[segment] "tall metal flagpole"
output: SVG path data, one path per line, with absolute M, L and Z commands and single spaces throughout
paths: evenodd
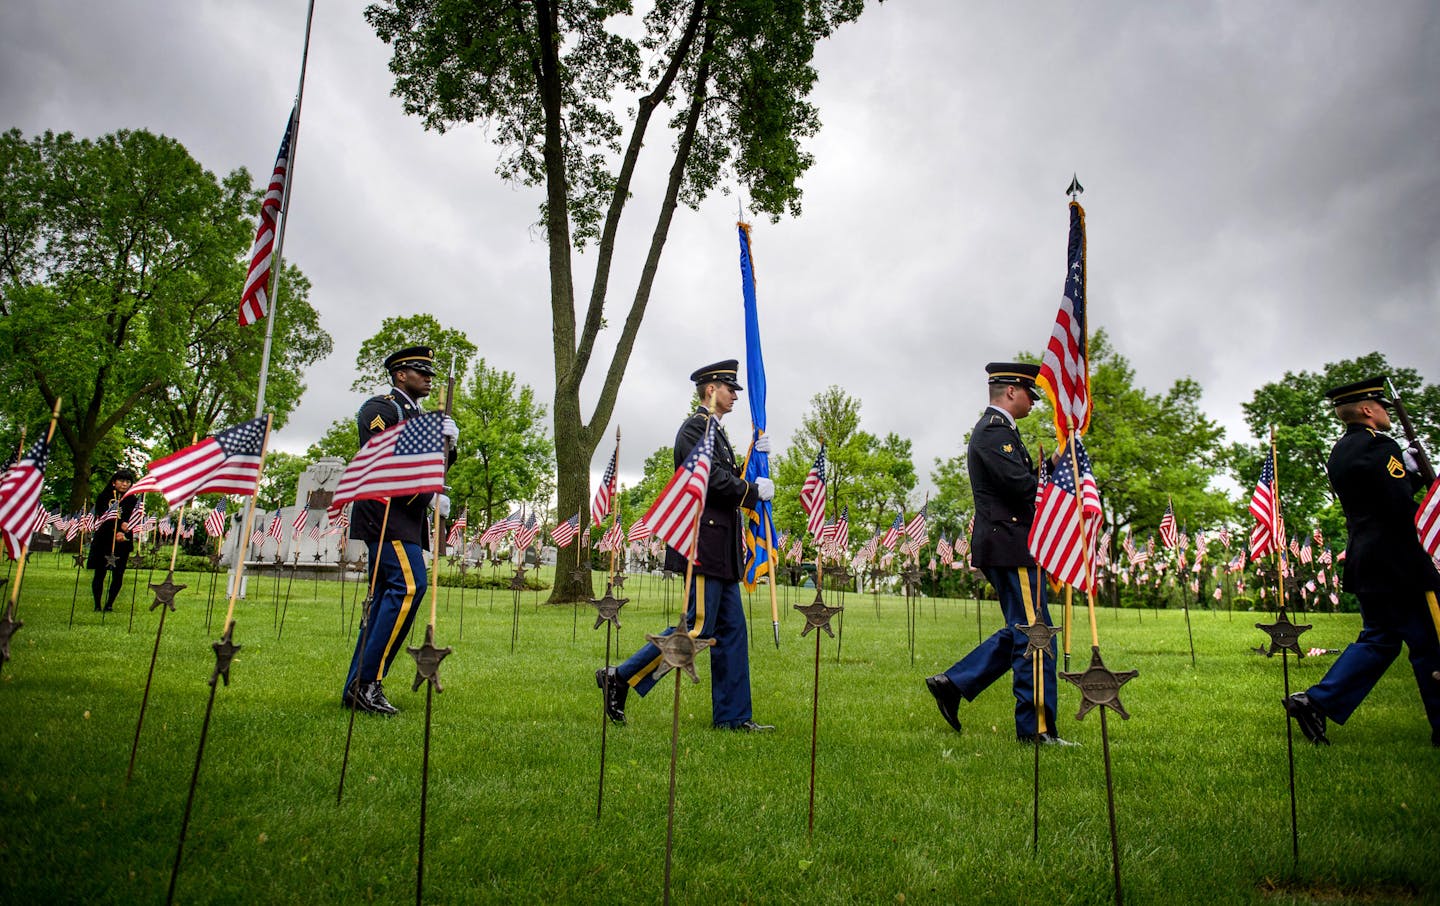
M 283 262 L 283 248 L 286 228 L 288 224 L 288 208 L 294 181 L 294 164 L 298 144 L 300 120 L 315 0 L 308 0 L 305 33 L 300 74 L 295 103 L 289 130 L 290 140 L 286 165 L 286 175 L 271 272 L 271 281 L 265 338 L 263 346 L 255 412 L 256 419 L 264 414 L 267 382 L 276 310 L 278 304 L 279 278 Z

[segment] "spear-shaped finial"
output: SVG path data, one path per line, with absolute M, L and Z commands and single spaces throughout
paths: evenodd
M 1077 174 L 1072 174 L 1072 181 L 1065 193 L 1070 196 L 1073 202 L 1079 194 L 1083 194 L 1084 190 L 1083 186 L 1079 183 Z

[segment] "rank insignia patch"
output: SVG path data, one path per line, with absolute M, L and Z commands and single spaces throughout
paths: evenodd
M 1387 464 L 1387 469 L 1390 475 L 1395 478 L 1403 478 L 1406 473 L 1403 463 L 1391 455 Z
M 377 414 L 367 426 L 372 430 L 379 431 L 385 429 L 385 424 L 383 418 Z

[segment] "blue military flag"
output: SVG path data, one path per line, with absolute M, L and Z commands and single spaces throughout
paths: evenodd
M 769 478 L 769 453 L 754 450 L 754 444 L 766 430 L 766 379 L 762 352 L 753 266 L 750 251 L 748 224 L 737 223 L 740 252 L 740 264 L 745 317 L 747 389 L 752 421 L 751 449 L 747 457 L 744 477 L 747 482 L 754 483 L 757 478 Z M 771 545 L 775 536 L 771 501 L 757 501 L 755 508 L 745 510 L 745 529 L 746 565 L 744 580 L 747 589 L 753 590 L 761 577 L 771 574 L 774 557 Z

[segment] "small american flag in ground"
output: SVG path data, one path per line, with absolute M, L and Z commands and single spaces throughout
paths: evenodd
M 819 534 L 825 523 L 824 516 L 826 505 L 825 447 L 822 443 L 811 469 L 804 480 L 800 493 L 802 507 L 807 516 L 807 527 L 809 532 L 818 538 Z
M 300 511 L 295 518 L 292 524 L 293 537 L 296 541 L 301 538 L 305 527 L 309 517 L 309 507 L 302 507 Z
M 703 508 L 706 496 L 714 446 L 714 422 L 707 419 L 706 432 L 676 470 L 656 500 L 642 517 L 655 536 L 677 551 L 688 557 L 693 555 L 697 518 Z
M 551 537 L 557 548 L 566 548 L 574 541 L 579 531 L 579 514 L 556 526 L 551 532 Z
M 928 502 L 917 513 L 905 527 L 905 535 L 913 541 L 923 544 L 927 537 L 927 516 Z
M 132 532 L 137 531 L 143 526 L 146 516 L 143 507 L 137 505 L 132 512 L 130 517 L 125 521 L 124 530 Z
M 394 496 L 438 492 L 444 489 L 445 456 L 441 432 L 443 413 L 429 412 L 401 422 L 370 438 L 347 466 L 341 477 L 329 509 L 332 516 L 352 500 L 388 498 Z
M 270 182 L 262 202 L 257 230 L 252 248 L 237 321 L 242 327 L 251 324 L 265 317 L 268 311 L 268 295 L 276 233 L 277 220 L 281 211 L 286 190 L 290 165 L 290 149 L 295 121 L 295 112 L 293 108 L 280 147 Z
M 112 499 L 104 513 L 94 522 L 95 528 L 112 520 L 118 519 L 119 512 L 118 507 L 118 500 Z
M 481 535 L 477 543 L 483 545 L 493 544 L 501 540 L 510 532 L 523 526 L 523 511 L 519 508 L 503 519 L 496 522 L 487 528 Z
M 282 538 L 283 528 L 278 510 L 272 517 L 266 535 L 268 537 L 274 538 L 277 542 Z
M 651 536 L 651 532 L 643 517 L 634 522 L 627 533 L 627 540 L 633 542 L 643 540 Z
M 522 552 L 527 551 L 533 543 L 539 531 L 539 529 L 533 512 L 529 517 L 524 526 L 517 531 L 516 536 L 516 549 Z
M 40 500 L 48 454 L 48 442 L 44 437 L 36 440 L 25 456 L 8 470 L 0 482 L 0 529 L 7 554 L 13 559 L 18 559 L 28 544 Z
M 1250 560 L 1255 561 L 1269 551 L 1278 547 L 1277 538 L 1284 534 L 1278 523 L 1277 502 L 1273 492 L 1275 470 L 1273 449 L 1267 453 L 1260 476 L 1249 505 L 1249 511 L 1257 520 L 1250 536 Z
M 837 549 L 843 551 L 848 549 L 849 534 L 848 515 L 848 505 L 842 508 L 839 520 L 832 535 L 832 539 Z
M 894 550 L 895 546 L 904 530 L 905 522 L 904 524 L 903 514 L 897 514 L 894 521 L 891 525 L 885 532 L 880 543 L 886 550 Z
M 954 562 L 954 553 L 951 545 L 942 532 L 936 544 L 936 550 L 941 562 L 947 566 Z
M 201 493 L 218 493 L 250 496 L 256 493 L 266 435 L 266 417 L 260 417 L 220 432 L 198 443 L 149 464 L 148 474 L 130 488 L 129 495 L 154 490 L 164 496 L 168 505 L 175 506 Z
M 1098 538 L 1102 512 L 1098 491 L 1087 454 L 1077 435 L 1072 435 L 1068 443 L 1074 444 L 1073 455 L 1062 455 L 1035 515 L 1029 535 L 1029 548 L 1040 566 L 1064 583 L 1089 591 L 1094 589 L 1093 569 L 1087 576 L 1085 567 L 1093 565 L 1093 548 Z M 1084 514 L 1084 539 L 1091 549 L 1088 553 L 1082 548 L 1080 517 Z M 1079 506 L 1077 511 L 1077 481 L 1074 464 L 1079 466 Z
M 454 547 L 463 535 L 468 523 L 468 508 L 466 508 L 455 521 L 452 525 L 446 539 L 446 545 L 450 547 Z
M 1159 533 L 1163 546 L 1167 549 L 1174 549 L 1179 543 L 1176 526 L 1176 522 L 1173 510 L 1173 504 L 1167 501 L 1167 507 L 1159 525 Z
M 620 550 L 624 543 L 624 532 L 622 522 L 617 515 L 610 528 L 604 534 L 599 545 L 599 550 L 606 552 Z
M 1440 558 L 1440 479 L 1437 479 L 1426 494 L 1415 516 L 1415 522 L 1421 545 L 1432 558 Z
M 619 446 L 617 441 L 617 446 L 602 476 L 600 485 L 597 489 L 591 508 L 592 522 L 597 527 L 609 513 L 616 490 L 616 472 Z

